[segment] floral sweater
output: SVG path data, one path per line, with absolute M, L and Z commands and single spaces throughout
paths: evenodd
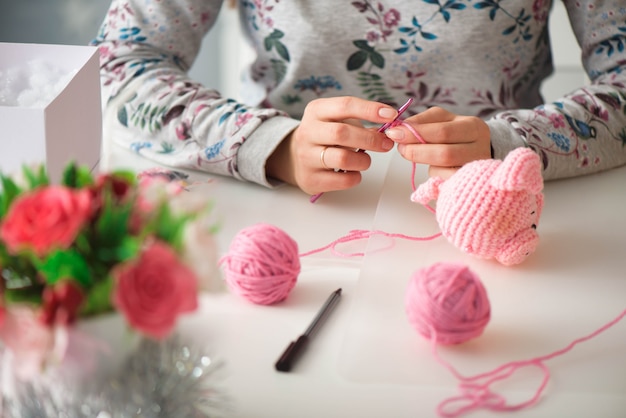
M 242 28 L 258 55 L 245 74 L 246 104 L 220 95 L 218 86 L 204 86 L 190 79 L 186 73 L 196 58 L 204 35 L 211 29 L 222 6 L 223 0 L 113 0 L 100 32 L 93 42 L 100 50 L 106 136 L 121 145 L 165 165 L 215 173 L 270 186 L 277 183 L 265 175 L 265 162 L 282 139 L 297 126 L 305 106 L 311 99 L 348 94 L 399 106 L 409 97 L 415 98 L 408 115 L 438 105 L 458 114 L 477 115 L 487 120 L 496 159 L 517 147 L 529 146 L 541 156 L 545 180 L 586 174 L 626 164 L 626 7 L 622 0 L 563 0 L 582 51 L 582 61 L 591 82 L 551 103 L 544 103 L 540 93 L 541 82 L 553 72 L 547 23 L 551 5 L 550 0 L 313 0 L 238 0 Z

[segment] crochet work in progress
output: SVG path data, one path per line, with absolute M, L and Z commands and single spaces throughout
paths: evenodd
M 491 159 L 474 161 L 466 164 L 447 180 L 436 177 L 432 177 L 418 187 L 410 197 L 413 201 L 426 205 L 432 200 L 436 200 L 435 214 L 443 235 L 453 244 L 464 252 L 485 259 L 493 258 L 505 265 L 519 264 L 534 252 L 539 242 L 539 237 L 536 231 L 543 206 L 541 163 L 537 154 L 529 148 L 518 148 L 507 155 L 504 160 Z

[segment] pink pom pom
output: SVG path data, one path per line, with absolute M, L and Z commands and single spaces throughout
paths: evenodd
M 300 271 L 300 262 L 297 243 L 282 230 L 272 225 L 261 223 L 241 230 L 234 238 L 230 246 L 228 254 L 220 260 L 220 264 L 224 266 L 225 278 L 227 284 L 231 291 L 256 304 L 268 305 L 284 300 L 289 294 L 295 285 Z
M 440 262 L 428 267 L 416 271 L 410 280 L 406 295 L 405 303 L 406 313 L 411 324 L 418 333 L 429 339 L 435 338 L 438 343 L 445 344 L 458 344 L 472 339 L 481 335 L 490 318 L 490 305 L 486 291 L 478 277 L 465 266 L 451 263 Z

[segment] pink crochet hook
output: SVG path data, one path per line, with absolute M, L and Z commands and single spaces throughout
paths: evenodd
M 409 98 L 406 103 L 401 106 L 398 110 L 397 116 L 391 121 L 384 124 L 378 129 L 378 132 L 383 132 L 394 124 L 399 118 L 409 107 L 413 101 L 413 98 Z
M 409 107 L 413 101 L 413 98 L 409 98 L 406 103 L 401 106 L 398 110 L 396 117 L 391 121 L 384 124 L 376 131 L 383 132 L 390 127 L 395 124 L 398 119 Z M 311 196 L 310 201 L 311 203 L 315 203 L 322 195 L 324 193 L 319 193 Z M 362 150 L 357 149 L 356 152 L 361 152 Z

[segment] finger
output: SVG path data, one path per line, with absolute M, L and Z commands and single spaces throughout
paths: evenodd
M 310 177 L 313 181 L 307 184 L 304 184 L 302 188 L 306 193 L 313 195 L 326 192 L 344 190 L 354 187 L 360 183 L 362 179 L 362 174 L 358 171 L 338 172 L 326 170 Z
M 357 119 L 347 119 L 343 121 L 343 122 L 351 125 L 356 127 L 363 128 L 363 122 Z
M 340 147 L 325 147 L 321 150 L 320 157 L 320 165 L 322 169 L 327 170 L 356 171 L 363 171 L 368 169 L 371 164 L 371 157 L 366 153 Z
M 303 118 L 309 117 L 325 121 L 342 121 L 348 119 L 354 119 L 368 121 L 374 123 L 384 123 L 393 120 L 398 112 L 392 107 L 382 103 L 345 95 L 344 97 L 322 98 L 311 101 L 306 107 Z
M 425 141 L 429 143 L 452 144 L 474 143 L 477 139 L 489 136 L 488 126 L 478 118 L 472 117 L 457 116 L 453 121 L 446 121 L 434 123 L 419 123 L 417 124 L 413 121 L 405 121 L 405 123 L 409 123 Z M 399 125 L 390 129 L 385 132 L 386 136 L 398 143 L 406 144 L 419 142 L 413 133 L 405 126 Z
M 473 144 L 398 144 L 398 152 L 407 160 L 420 164 L 427 164 L 442 167 L 459 167 L 471 161 L 489 158 L 480 147 L 478 147 Z
M 393 148 L 395 144 L 392 140 L 388 138 L 382 133 L 377 132 L 375 129 L 363 128 L 340 122 L 332 122 L 319 124 L 316 134 L 319 138 L 324 138 L 324 141 L 328 144 L 354 150 L 358 149 L 379 152 L 386 152 Z
M 409 121 L 414 122 L 418 124 L 423 124 L 441 122 L 450 121 L 454 120 L 457 115 L 447 110 L 440 107 L 434 106 L 424 111 L 410 117 L 405 120 Z

